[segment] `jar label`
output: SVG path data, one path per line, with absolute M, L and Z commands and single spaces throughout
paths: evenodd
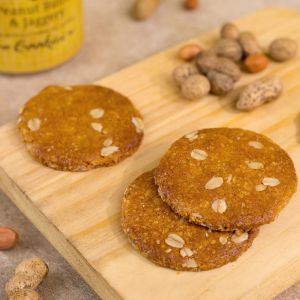
M 17 73 L 24 73 L 45 70 L 60 64 L 74 55 L 79 49 L 82 43 L 83 36 L 82 11 L 81 0 L 0 0 L 0 72 Z

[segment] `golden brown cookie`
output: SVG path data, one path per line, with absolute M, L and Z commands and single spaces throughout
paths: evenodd
M 139 176 L 127 189 L 123 200 L 122 211 L 122 227 L 129 240 L 136 250 L 153 262 L 161 266 L 177 270 L 192 271 L 207 270 L 219 267 L 235 260 L 245 251 L 250 247 L 258 232 L 258 229 L 238 234 L 227 232 L 212 231 L 208 228 L 190 223 L 173 212 L 167 204 L 162 201 L 157 191 L 157 187 L 154 182 L 152 171 Z
M 28 101 L 21 112 L 18 125 L 29 153 L 37 160 L 43 164 L 58 170 L 83 171 L 102 166 L 114 165 L 135 152 L 141 143 L 143 136 L 143 125 L 140 113 L 135 108 L 128 98 L 110 89 L 94 85 L 68 87 L 50 86 L 42 90 L 39 94 Z
M 175 142 L 162 158 L 154 176 L 163 200 L 171 206 L 175 212 L 195 223 L 217 230 L 232 231 L 236 229 L 247 230 L 266 223 L 272 222 L 287 203 L 296 190 L 297 179 L 293 162 L 286 152 L 268 138 L 258 133 L 240 129 L 219 128 L 201 130 L 190 133 Z

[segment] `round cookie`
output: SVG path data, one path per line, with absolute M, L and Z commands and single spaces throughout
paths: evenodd
M 192 271 L 207 270 L 219 267 L 235 260 L 245 251 L 250 247 L 258 232 L 258 229 L 238 234 L 227 232 L 212 231 L 205 227 L 196 225 L 188 222 L 173 212 L 167 204 L 163 202 L 158 193 L 153 177 L 153 172 L 147 172 L 137 178 L 127 189 L 124 196 L 122 207 L 122 227 L 129 240 L 135 249 L 151 261 L 161 266 L 177 270 L 188 271 Z
M 266 223 L 272 222 L 287 203 L 296 190 L 297 180 L 294 166 L 292 161 L 286 152 L 268 138 L 258 133 L 240 129 L 218 128 L 214 129 L 206 129 L 189 133 L 174 143 L 163 157 L 155 171 L 155 181 L 159 188 L 159 192 L 164 201 L 170 205 L 175 212 L 193 222 L 216 230 L 231 231 L 238 229 L 247 230 Z
M 49 167 L 60 170 L 79 171 L 84 171 L 98 167 L 114 165 L 135 152 L 141 143 L 143 136 L 143 125 L 140 113 L 126 97 L 110 89 L 94 85 L 68 87 L 50 86 L 44 89 L 37 95 L 28 101 L 20 113 L 18 124 L 19 129 L 29 152 L 36 160 Z

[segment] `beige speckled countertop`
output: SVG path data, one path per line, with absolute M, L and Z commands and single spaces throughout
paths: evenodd
M 112 1 L 102 0 L 85 0 L 86 30 L 86 38 L 84 47 L 76 57 L 57 69 L 35 75 L 25 76 L 14 76 L 0 75 L 0 124 L 16 119 L 19 106 L 43 87 L 50 84 L 71 84 L 92 82 L 132 64 L 150 55 L 191 37 L 210 30 L 220 25 L 225 21 L 236 18 L 266 6 L 283 6 L 300 10 L 300 0 L 253 0 L 249 1 L 229 0 L 202 0 L 202 7 L 196 12 L 185 12 L 181 6 L 182 0 L 165 0 L 164 5 L 152 19 L 144 23 L 134 22 L 130 17 L 129 12 L 133 1 L 116 0 Z M 4 284 L 11 275 L 16 264 L 25 257 L 39 256 L 45 259 L 50 265 L 50 274 L 40 288 L 40 292 L 44 299 L 49 300 L 73 299 L 82 300 L 99 299 L 81 278 L 66 262 L 60 255 L 41 235 L 9 200 L 6 196 L 0 192 L 0 226 L 12 226 L 20 233 L 21 241 L 17 247 L 10 251 L 0 251 L 0 299 L 5 299 L 3 291 Z M 280 295 L 275 299 L 300 299 L 300 282 Z

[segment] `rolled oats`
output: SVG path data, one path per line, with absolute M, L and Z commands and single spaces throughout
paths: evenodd
M 221 177 L 213 177 L 206 183 L 205 188 L 210 190 L 218 188 L 221 186 L 222 186 L 223 182 L 223 178 Z
M 249 147 L 250 146 L 256 149 L 262 149 L 263 148 L 263 144 L 257 141 L 249 141 L 248 145 L 249 143 Z
M 40 128 L 41 124 L 41 120 L 38 118 L 32 118 L 34 119 L 30 119 L 27 123 L 28 128 L 32 131 L 38 131 Z
M 227 243 L 228 239 L 228 237 L 226 236 L 221 236 L 220 235 L 219 240 L 222 245 L 225 245 Z
M 104 109 L 100 108 L 96 108 L 91 110 L 90 109 L 90 113 L 91 117 L 96 119 L 101 118 L 104 114 L 105 110 L 104 112 Z
M 227 178 L 227 182 L 229 185 L 232 181 L 233 176 L 231 173 Z
M 142 119 L 137 117 L 132 117 L 132 122 L 134 125 L 136 129 L 136 132 L 139 133 L 143 132 L 144 126 Z
M 193 141 L 197 139 L 198 137 L 198 131 L 195 131 L 191 132 L 185 135 L 184 137 L 188 139 L 189 141 Z
M 91 123 L 91 127 L 96 131 L 101 133 L 103 128 L 102 124 L 100 123 Z
M 192 216 L 199 219 L 203 218 L 203 216 L 199 213 L 192 213 Z
M 186 256 L 190 257 L 193 256 L 194 253 L 193 252 L 190 248 L 185 247 L 180 250 L 180 254 L 182 257 L 186 257 Z
M 276 178 L 266 177 L 262 180 L 263 185 L 267 186 L 274 187 L 280 184 L 280 183 L 279 179 Z
M 267 189 L 267 186 L 263 185 L 264 184 L 260 184 L 255 187 L 255 188 L 257 192 L 259 192 L 263 191 Z
M 212 208 L 216 213 L 220 213 L 220 214 L 224 213 L 227 209 L 227 205 L 225 200 L 223 199 L 218 199 L 214 200 L 212 204 Z
M 197 268 L 198 266 L 198 265 L 194 259 L 190 258 L 188 259 L 187 259 L 185 263 L 184 262 L 183 267 L 192 268 Z
M 181 248 L 183 247 L 185 243 L 183 239 L 178 235 L 173 233 L 171 233 L 171 235 L 170 233 L 166 239 L 165 238 L 165 243 L 170 246 L 174 248 Z
M 240 234 L 239 235 L 235 233 L 235 234 L 232 235 L 231 239 L 234 243 L 238 244 L 243 242 L 247 240 L 248 240 L 248 232 L 244 232 Z
M 101 156 L 105 157 L 115 153 L 116 152 L 120 151 L 119 150 L 119 147 L 115 146 L 110 146 L 108 147 L 103 147 L 101 150 Z
M 247 164 L 250 169 L 258 170 L 259 169 L 263 169 L 264 167 L 263 163 L 259 162 L 252 161 L 254 162 L 248 162 Z
M 107 138 L 103 143 L 104 146 L 106 147 L 111 146 L 113 142 L 112 138 Z
M 208 156 L 207 152 L 203 150 L 198 149 L 194 149 L 193 151 L 192 149 L 191 156 L 191 157 L 197 160 L 205 160 Z

